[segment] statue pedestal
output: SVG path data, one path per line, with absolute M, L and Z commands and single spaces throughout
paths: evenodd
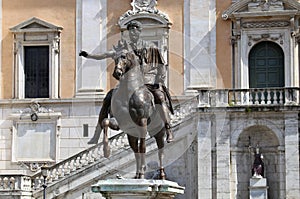
M 266 199 L 268 198 L 267 191 L 268 189 L 267 182 L 266 178 L 252 177 L 250 180 L 250 184 L 249 188 L 250 194 L 250 199 Z
M 110 179 L 106 180 L 101 180 L 96 184 L 91 186 L 94 193 L 101 193 L 104 198 L 109 199 L 145 199 L 150 198 L 154 196 L 159 199 L 169 199 L 173 198 L 177 194 L 184 194 L 184 187 L 179 186 L 176 182 L 165 180 L 157 180 L 135 179 Z

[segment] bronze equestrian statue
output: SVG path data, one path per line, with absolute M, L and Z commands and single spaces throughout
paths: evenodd
M 130 50 L 126 41 L 120 41 L 115 48 L 116 54 L 114 58 L 116 64 L 113 75 L 119 80 L 119 85 L 113 92 L 111 100 L 111 110 L 112 118 L 107 118 L 103 120 L 104 132 L 103 142 L 104 146 L 104 156 L 108 158 L 110 151 L 108 144 L 108 127 L 115 129 L 117 127 L 118 127 L 127 134 L 130 147 L 131 147 L 135 155 L 136 163 L 136 173 L 135 178 L 139 179 L 144 178 L 146 167 L 145 154 L 146 156 L 146 143 L 145 143 L 147 134 L 155 138 L 158 149 L 160 168 L 159 179 L 165 179 L 165 176 L 163 164 L 163 159 L 164 137 L 166 130 L 165 123 L 161 118 L 159 113 L 160 105 L 154 103 L 155 97 L 149 89 L 144 83 L 144 79 L 142 69 L 140 66 L 140 58 L 131 50 Z
M 140 36 L 142 28 L 142 24 L 135 19 L 127 24 L 127 29 L 129 33 L 130 42 L 128 46 L 131 51 L 139 58 L 139 64 L 142 70 L 142 74 L 144 77 L 144 83 L 153 95 L 155 104 L 159 104 L 160 106 L 159 112 L 161 117 L 165 124 L 166 132 L 166 138 L 167 142 L 172 142 L 174 137 L 170 126 L 170 122 L 169 111 L 173 114 L 173 110 L 172 105 L 170 94 L 164 83 L 166 75 L 166 67 L 162 56 L 157 47 L 152 44 L 141 39 Z M 96 128 L 95 133 L 93 137 L 87 144 L 97 144 L 102 130 L 104 128 L 103 123 L 104 118 L 108 118 L 109 113 L 110 109 L 111 100 L 114 89 L 111 89 L 107 94 L 103 101 L 103 105 L 100 111 L 98 121 Z M 93 59 L 100 60 L 108 58 L 112 58 L 117 55 L 114 49 L 99 55 L 93 55 L 83 51 L 80 52 L 79 55 L 84 57 Z M 116 130 L 118 128 L 115 126 Z

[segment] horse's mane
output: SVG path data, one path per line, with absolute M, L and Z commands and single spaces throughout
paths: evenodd
M 119 57 L 125 50 L 128 51 L 128 44 L 126 40 L 119 40 L 117 45 L 113 45 L 113 48 L 115 52 L 115 57 Z

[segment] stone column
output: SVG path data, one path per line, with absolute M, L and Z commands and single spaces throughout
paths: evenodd
M 226 113 L 225 111 L 223 112 L 217 112 L 216 115 L 216 148 L 217 164 L 216 162 L 217 170 L 216 177 L 217 191 L 216 195 L 218 199 L 224 198 L 225 199 L 230 198 L 230 144 L 230 125 L 227 124 L 226 117 Z
M 107 33 L 106 29 L 107 11 L 107 0 L 91 0 L 87 1 L 83 0 L 77 0 L 76 3 L 76 36 L 77 40 L 76 47 L 76 58 L 77 62 L 76 67 L 76 97 L 92 98 L 99 97 L 99 95 L 103 94 L 103 91 L 106 87 L 106 60 L 94 60 L 83 58 L 78 56 L 79 50 L 84 50 L 89 53 L 96 54 L 102 53 L 107 51 L 106 44 L 106 37 Z
M 185 66 L 184 86 L 187 93 L 196 93 L 198 88 L 208 88 L 215 87 L 216 77 L 216 68 L 215 64 L 216 58 L 215 56 L 216 52 L 216 48 L 215 33 L 216 35 L 215 24 L 216 21 L 215 16 L 215 1 L 211 0 L 192 0 L 188 1 L 185 1 L 184 6 L 185 6 L 184 27 L 184 31 L 185 53 L 184 58 L 185 62 Z
M 204 115 L 200 118 L 199 122 L 198 135 L 198 198 L 211 199 L 212 197 L 212 156 L 211 151 L 212 145 L 211 140 L 211 127 L 210 114 L 208 115 Z
M 299 189 L 300 191 L 299 180 L 300 182 L 299 175 L 300 177 L 299 168 L 299 145 L 298 114 L 297 112 L 291 113 L 287 112 L 285 116 L 285 159 L 286 187 L 286 198 L 300 198 L 300 194 Z
M 285 155 L 284 148 L 283 146 L 279 146 L 278 149 L 279 164 L 278 162 L 279 170 L 279 190 L 280 188 L 279 193 L 280 194 L 279 198 L 284 198 L 286 193 L 285 192 L 285 183 L 286 185 L 285 178 Z

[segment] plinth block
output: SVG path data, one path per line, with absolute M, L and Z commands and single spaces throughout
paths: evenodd
M 184 194 L 184 187 L 179 186 L 176 182 L 165 180 L 157 180 L 135 179 L 109 179 L 107 180 L 101 180 L 96 184 L 91 186 L 94 193 L 101 193 L 104 198 L 109 199 L 149 199 L 153 197 L 160 199 L 169 199 L 173 198 L 177 194 Z
M 266 178 L 260 178 L 252 177 L 250 180 L 250 184 L 249 188 L 250 194 L 250 199 L 267 199 L 268 197 L 267 191 L 268 189 L 267 182 Z

